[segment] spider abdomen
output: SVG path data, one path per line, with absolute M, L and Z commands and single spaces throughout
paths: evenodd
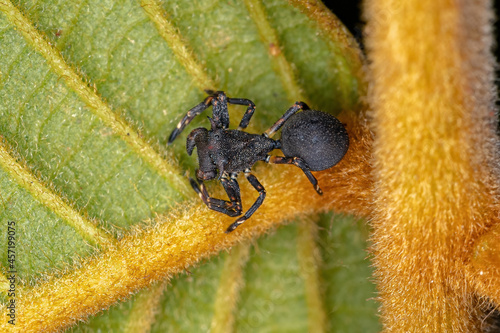
M 299 157 L 305 161 L 311 170 L 316 171 L 326 170 L 339 162 L 347 152 L 349 145 L 349 138 L 346 130 L 342 123 L 332 115 L 316 110 L 305 110 L 292 116 L 283 126 L 281 134 L 281 149 L 286 157 Z

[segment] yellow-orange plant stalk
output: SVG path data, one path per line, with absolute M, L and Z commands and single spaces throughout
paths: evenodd
M 497 215 L 496 138 L 495 130 L 497 119 L 494 110 L 493 69 L 491 21 L 491 5 L 489 1 L 375 0 L 366 2 L 367 38 L 372 88 L 370 101 L 373 112 L 375 139 L 374 146 L 376 190 L 373 242 L 377 281 L 380 294 L 383 324 L 386 331 L 403 332 L 473 332 L 481 330 L 482 320 L 477 296 L 467 277 L 465 266 L 469 261 L 474 241 L 494 223 Z

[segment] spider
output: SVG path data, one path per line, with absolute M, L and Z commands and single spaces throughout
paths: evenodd
M 243 171 L 246 178 L 260 195 L 246 212 L 227 228 L 226 233 L 231 232 L 248 219 L 262 204 L 266 196 L 266 192 L 263 186 L 251 172 L 252 166 L 259 161 L 275 164 L 291 164 L 300 167 L 319 195 L 323 193 L 311 171 L 319 171 L 332 167 L 340 161 L 348 150 L 349 137 L 342 123 L 330 114 L 311 109 L 303 102 L 297 102 L 291 107 L 267 130 L 262 134 L 253 134 L 242 131 L 247 127 L 256 107 L 252 100 L 241 98 L 228 98 L 223 91 L 206 91 L 209 95 L 205 100 L 189 110 L 171 134 L 168 141 L 169 146 L 193 119 L 212 105 L 211 129 L 201 128 L 194 129 L 188 136 L 186 146 L 189 156 L 197 148 L 199 167 L 196 171 L 197 181 L 190 177 L 190 184 L 208 208 L 232 217 L 241 216 L 242 208 L 240 190 L 237 180 L 238 174 Z M 228 130 L 229 124 L 228 103 L 248 106 L 237 130 Z M 230 201 L 210 197 L 203 182 L 216 178 L 220 181 Z M 279 148 L 285 156 L 272 156 L 268 153 Z M 283 126 L 280 140 L 270 138 Z

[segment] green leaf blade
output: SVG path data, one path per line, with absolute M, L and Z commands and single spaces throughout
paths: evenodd
M 190 129 L 209 125 L 204 115 L 198 117 L 172 147 L 165 148 L 168 135 L 186 111 L 204 98 L 203 87 L 213 84 L 233 97 L 251 98 L 257 105 L 257 110 L 249 128 L 249 132 L 261 132 L 274 123 L 295 100 L 304 98 L 312 106 L 335 114 L 345 109 L 358 109 L 362 83 L 357 71 L 361 65 L 358 58 L 345 51 L 343 41 L 330 39 L 319 24 L 298 9 L 281 0 L 261 2 L 266 23 L 276 34 L 278 45 L 267 45 L 263 40 L 261 23 L 250 15 L 248 7 L 244 3 L 222 1 L 164 2 L 154 10 L 172 26 L 178 36 L 165 34 L 144 6 L 148 1 L 82 1 L 69 7 L 66 1 L 16 1 L 40 34 L 61 57 L 80 81 L 80 86 L 59 73 L 47 57 L 39 53 L 13 25 L 0 13 L 0 133 L 10 145 L 19 163 L 26 163 L 30 171 L 46 187 L 103 230 L 118 238 L 146 219 L 180 205 L 185 198 L 178 184 L 185 180 L 180 170 L 194 174 L 197 158 L 187 156 L 183 142 Z M 276 231 L 275 235 L 256 241 L 257 248 L 244 268 L 244 284 L 240 290 L 240 300 L 232 313 L 236 329 L 243 331 L 306 331 L 309 326 L 305 280 L 301 277 L 297 249 L 297 226 L 291 225 Z M 37 277 L 69 267 L 75 257 L 86 257 L 95 252 L 91 246 L 61 218 L 23 188 L 9 189 L 6 183 L 14 181 L 8 173 L 0 183 L 1 194 L 19 203 L 18 212 L 5 209 L 2 216 L 22 221 L 22 254 L 32 261 L 21 262 L 23 279 L 36 286 Z M 200 267 L 191 269 L 192 274 L 176 278 L 157 307 L 159 314 L 152 325 L 153 331 L 196 331 L 209 329 L 214 316 L 217 291 L 224 287 L 220 283 L 225 255 Z M 344 332 L 360 316 L 366 316 L 366 331 L 377 329 L 374 307 L 362 305 L 374 293 L 367 278 L 371 271 L 364 260 L 351 260 L 347 265 L 356 267 L 345 274 L 335 271 L 336 257 L 322 248 L 327 263 L 322 275 L 325 290 L 324 309 L 330 319 L 329 328 Z M 74 331 L 125 330 L 137 298 L 130 300 L 83 324 Z M 166 159 L 170 174 L 153 163 L 118 129 L 122 124 L 127 125 L 147 149 Z M 364 253 L 367 232 L 355 228 L 351 235 L 359 238 L 354 246 L 343 249 L 346 255 Z M 245 107 L 230 107 L 232 127 L 236 127 Z M 365 289 L 351 288 L 346 295 L 342 286 L 357 277 Z M 185 48 L 193 59 L 183 58 L 175 47 Z M 111 112 L 111 120 L 101 115 L 103 107 Z M 282 79 L 288 76 L 295 80 L 289 84 Z M 276 66 L 279 56 L 286 66 Z M 327 247 L 332 238 L 321 238 Z M 45 236 L 35 239 L 39 229 Z M 36 207 L 24 212 L 19 207 Z M 40 251 L 30 258 L 29 251 Z M 31 223 L 35 216 L 39 217 L 38 223 Z M 348 237 L 340 238 L 342 242 L 349 242 Z
M 28 283 L 34 284 L 36 280 L 42 278 L 45 272 L 55 269 L 64 269 L 70 267 L 74 260 L 87 256 L 95 252 L 95 248 L 63 220 L 52 211 L 34 199 L 30 193 L 13 181 L 11 176 L 0 167 L 0 186 L 1 190 L 0 220 L 3 224 L 2 231 L 5 237 L 0 237 L 0 252 L 8 254 L 8 222 L 15 222 L 11 229 L 14 240 L 14 248 L 16 256 L 15 267 L 19 278 Z M 1 265 L 8 271 L 9 264 L 7 254 L 2 257 Z M 39 232 L 47 229 L 54 232 Z

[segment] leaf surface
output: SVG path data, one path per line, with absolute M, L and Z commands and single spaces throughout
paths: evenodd
M 183 171 L 194 172 L 197 158 L 187 156 L 183 143 L 186 133 L 168 149 L 165 145 L 170 132 L 185 112 L 204 98 L 203 88 L 225 90 L 229 96 L 251 98 L 258 106 L 249 128 L 250 132 L 263 132 L 296 100 L 303 99 L 312 107 L 336 114 L 343 110 L 358 110 L 363 92 L 360 53 L 334 17 L 336 32 L 325 28 L 325 21 L 304 5 L 292 5 L 283 0 L 238 2 L 232 1 L 84 1 L 4 1 L 0 3 L 0 116 L 1 152 L 7 156 L 0 168 L 0 189 L 2 232 L 6 233 L 7 221 L 16 221 L 16 264 L 21 290 L 35 290 L 40 283 L 71 272 L 104 249 L 139 229 L 153 227 L 144 221 L 198 199 L 189 189 Z M 154 331 L 178 331 L 222 330 L 225 317 L 236 331 L 304 331 L 311 327 L 311 310 L 318 306 L 323 316 L 318 327 L 322 330 L 353 331 L 353 322 L 362 332 L 378 330 L 374 302 L 366 302 L 374 293 L 365 252 L 367 232 L 363 223 L 353 219 L 322 215 L 317 232 L 305 231 L 296 223 L 279 229 L 267 236 L 191 269 L 191 274 L 178 276 L 166 287 L 160 284 L 139 294 L 72 330 L 90 332 L 101 330 L 132 331 L 137 317 Z M 216 306 L 225 284 L 234 287 L 227 310 Z M 239 106 L 230 108 L 233 127 L 244 112 Z M 317 281 L 318 296 L 305 287 L 309 278 Z M 189 127 L 207 126 L 207 119 L 201 115 Z M 0 237 L 0 248 L 7 249 L 6 237 Z M 312 272 L 304 268 L 309 259 L 314 263 Z M 6 274 L 7 259 L 2 255 L 2 271 Z M 236 277 L 234 283 L 223 277 L 226 273 Z M 150 307 L 150 311 L 141 311 L 141 304 Z M 256 167 L 256 176 L 266 167 Z M 221 195 L 214 185 L 209 189 Z

